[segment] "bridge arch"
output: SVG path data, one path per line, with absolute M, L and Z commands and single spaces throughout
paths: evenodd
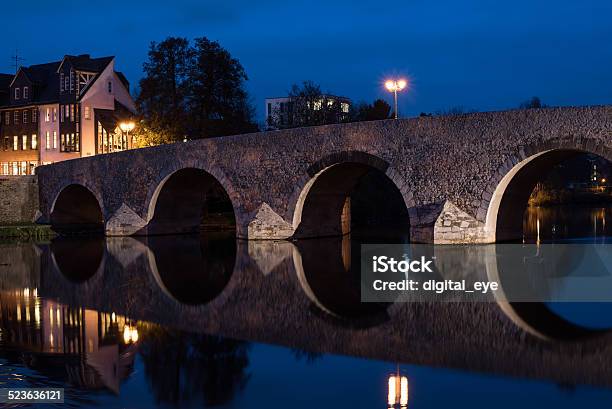
M 219 171 L 209 170 L 197 165 L 191 166 L 178 166 L 167 170 L 152 188 L 148 195 L 147 221 L 147 234 L 195 233 L 206 227 L 211 228 L 230 229 L 237 233 L 239 229 L 238 217 L 239 213 L 236 204 L 236 195 L 226 177 Z
M 390 212 L 378 212 L 378 216 L 384 213 L 388 216 L 398 218 L 395 224 L 408 230 L 410 226 L 410 212 L 415 207 L 411 192 L 408 191 L 407 185 L 385 160 L 375 155 L 359 151 L 344 151 L 331 154 L 317 161 L 308 168 L 306 174 L 299 182 L 296 190 L 290 200 L 290 205 L 293 210 L 292 226 L 295 238 L 336 236 L 349 233 L 353 219 L 352 214 L 360 212 L 364 219 L 375 217 L 376 210 L 367 209 L 362 196 L 361 205 L 351 201 L 351 194 L 362 184 L 373 186 L 386 196 L 384 201 L 373 199 L 367 204 L 371 206 L 376 202 L 390 205 Z
M 52 203 L 50 214 L 50 220 L 53 229 L 62 233 L 77 232 L 103 232 L 104 226 L 104 216 L 101 204 L 102 202 L 99 196 L 91 189 L 85 185 L 80 183 L 66 183 L 59 191 Z
M 579 154 L 590 153 L 612 162 L 612 151 L 603 144 L 593 140 L 569 139 L 555 139 L 545 143 L 523 146 L 502 165 L 491 179 L 484 193 L 478 214 L 484 216 L 486 242 L 498 242 L 521 239 L 523 232 L 523 217 L 531 194 L 536 185 L 549 171 L 562 162 Z

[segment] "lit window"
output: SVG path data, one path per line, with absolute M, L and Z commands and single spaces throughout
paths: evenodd
M 45 146 L 48 151 L 51 147 L 50 132 L 48 131 L 46 131 L 45 138 Z
M 55 131 L 53 131 L 53 149 L 57 149 L 57 132 Z
M 14 98 L 15 100 L 19 100 L 21 97 L 21 92 L 20 88 L 15 88 L 14 93 Z
M 70 121 L 73 122 L 74 122 L 75 114 L 74 104 L 70 104 Z
M 23 99 L 28 99 L 29 97 L 29 87 L 25 86 L 23 88 Z
M 32 134 L 31 144 L 31 148 L 32 150 L 36 150 L 38 146 L 38 139 L 36 134 Z
M 85 106 L 84 109 L 84 117 L 86 120 L 90 120 L 91 119 L 90 112 L 90 108 L 89 106 Z
M 26 175 L 27 173 L 28 166 L 28 162 L 26 161 L 22 161 L 21 164 L 20 173 L 18 174 L 22 175 Z
M 341 104 L 341 108 L 342 112 L 347 113 L 349 112 L 349 103 L 344 102 L 342 103 Z
M 27 135 L 23 135 L 22 138 L 22 150 L 27 150 L 28 147 L 27 138 L 28 140 Z
M 50 108 L 46 108 L 45 115 L 45 122 L 50 122 Z
M 313 109 L 316 110 L 321 110 L 322 106 L 322 100 L 320 99 L 313 103 Z
M 18 146 L 19 144 L 18 140 L 18 136 L 15 135 L 13 138 L 13 150 L 16 151 L 18 150 Z
M 55 122 L 56 122 L 57 118 L 57 108 L 55 107 L 53 107 L 53 112 L 52 121 Z

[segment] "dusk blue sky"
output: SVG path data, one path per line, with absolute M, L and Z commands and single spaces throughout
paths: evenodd
M 400 114 L 410 116 L 459 106 L 480 110 L 496 110 L 516 107 L 522 101 L 536 95 L 549 105 L 577 105 L 606 104 L 612 102 L 612 2 L 608 0 L 576 1 L 550 0 L 479 1 L 423 0 L 358 2 L 347 0 L 169 1 L 35 1 L 2 4 L 2 72 L 12 72 L 10 57 L 18 47 L 26 65 L 61 59 L 64 54 L 90 53 L 94 56 L 116 55 L 118 70 L 124 71 L 134 88 L 140 80 L 150 41 L 162 41 L 166 36 L 205 37 L 218 41 L 242 62 L 249 77 L 247 88 L 261 120 L 265 97 L 285 95 L 292 83 L 310 79 L 320 84 L 325 91 L 347 96 L 356 101 L 390 97 L 381 86 L 387 76 L 404 75 L 410 77 L 411 89 L 401 97 Z

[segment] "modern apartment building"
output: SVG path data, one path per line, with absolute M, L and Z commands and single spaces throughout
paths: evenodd
M 274 98 L 265 98 L 265 105 L 266 129 L 271 130 L 290 128 L 299 126 L 300 119 L 295 117 L 302 114 L 296 113 L 296 101 L 291 97 L 276 97 Z M 348 121 L 351 103 L 349 98 L 338 96 L 325 94 L 320 96 L 319 100 L 312 101 L 307 107 L 314 112 L 319 111 L 324 112 L 325 119 L 324 123 L 338 123 Z
M 135 104 L 129 92 L 129 83 L 122 73 L 115 71 L 115 57 L 92 58 L 86 54 L 75 56 L 67 55 L 60 61 L 20 68 L 15 75 L 0 74 L 0 175 L 32 175 L 36 166 L 69 159 L 130 149 L 133 143 L 132 139 L 121 130 L 120 124 L 132 120 L 136 110 Z

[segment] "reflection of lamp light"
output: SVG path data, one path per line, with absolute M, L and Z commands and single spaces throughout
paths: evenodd
M 399 367 L 398 365 L 397 373 L 389 376 L 388 383 L 388 408 L 395 408 L 406 409 L 408 402 L 408 380 L 406 376 L 401 376 L 399 371 Z
M 139 338 L 138 331 L 135 325 L 127 324 L 124 326 L 123 337 L 124 343 L 128 344 L 137 342 Z

